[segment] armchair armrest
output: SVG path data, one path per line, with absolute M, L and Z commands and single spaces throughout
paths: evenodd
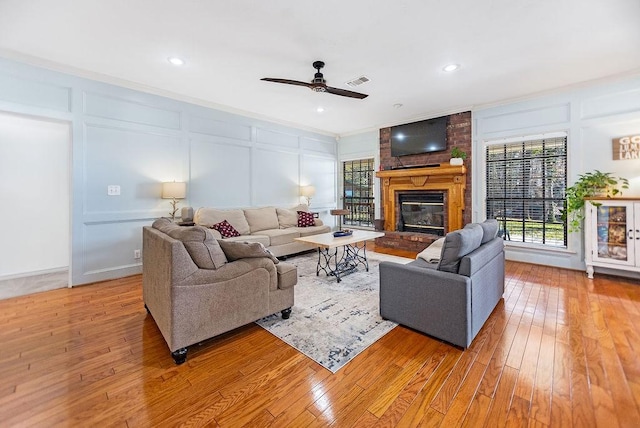
M 266 269 L 270 276 L 270 289 L 277 289 L 277 273 L 275 265 L 269 258 L 263 257 L 261 258 L 250 258 L 240 259 L 230 262 L 215 270 L 205 269 L 199 269 L 176 286 L 184 286 L 214 284 L 232 280 L 260 268 Z
M 465 276 L 411 265 L 405 265 L 389 262 L 381 262 L 379 267 L 380 273 L 380 312 L 382 317 L 415 329 L 465 348 L 471 343 L 471 279 Z

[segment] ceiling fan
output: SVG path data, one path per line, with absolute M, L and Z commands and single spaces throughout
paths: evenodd
M 316 61 L 311 65 L 317 70 L 312 81 L 310 82 L 305 82 L 293 80 L 277 78 L 263 78 L 260 80 L 271 82 L 302 86 L 308 87 L 315 92 L 325 92 L 337 95 L 354 98 L 363 99 L 369 95 L 338 88 L 327 86 L 323 75 L 320 71 L 326 64 L 322 61 Z

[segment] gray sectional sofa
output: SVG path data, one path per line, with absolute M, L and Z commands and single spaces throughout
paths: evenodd
M 470 345 L 503 295 L 505 274 L 504 253 L 504 241 L 497 237 L 498 223 L 494 220 L 488 220 L 483 223 L 469 224 L 463 229 L 446 234 L 439 263 L 431 263 L 419 258 L 405 265 L 389 262 L 380 262 L 380 313 L 382 317 L 464 348 Z
M 298 211 L 308 212 L 310 208 L 306 204 L 302 204 L 292 208 L 265 207 L 242 209 L 233 209 L 199 208 L 196 212 L 194 218 L 195 223 L 209 228 L 225 220 L 235 228 L 241 235 L 236 237 L 224 238 L 224 241 L 257 242 L 261 243 L 266 247 L 277 257 L 281 257 L 301 252 L 316 249 L 312 244 L 295 241 L 294 238 L 330 232 L 331 228 L 323 224 L 320 219 L 315 219 L 315 225 L 307 227 L 298 227 Z M 221 235 L 215 230 L 211 230 L 215 238 L 222 239 Z

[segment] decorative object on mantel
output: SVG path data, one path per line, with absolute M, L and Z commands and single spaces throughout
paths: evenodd
M 612 139 L 612 143 L 613 155 L 613 160 L 625 160 L 640 159 L 640 134 Z
M 464 161 L 467 157 L 467 153 L 462 150 L 456 146 L 454 146 L 451 151 L 451 154 L 450 165 L 458 166 L 463 165 Z
M 628 179 L 620 177 L 613 177 L 610 172 L 604 173 L 596 170 L 593 172 L 588 172 L 580 175 L 577 181 L 565 190 L 566 198 L 566 207 L 562 211 L 562 220 L 567 220 L 568 230 L 570 232 L 580 231 L 582 223 L 585 215 L 584 211 L 585 199 L 595 197 L 601 197 L 612 198 L 623 194 L 620 189 L 628 189 Z M 599 206 L 599 202 L 593 201 L 593 206 Z
M 308 206 L 310 206 L 310 202 L 311 198 L 315 195 L 315 187 L 311 185 L 306 185 L 304 186 L 300 186 L 300 195 L 305 198 Z
M 178 199 L 184 199 L 186 196 L 186 182 L 174 182 L 166 182 L 162 183 L 162 199 L 173 199 L 170 203 L 172 207 L 172 210 L 170 214 L 171 219 L 175 221 L 175 215 L 178 209 L 177 207 Z

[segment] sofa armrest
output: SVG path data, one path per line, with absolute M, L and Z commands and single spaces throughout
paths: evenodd
M 183 281 L 174 286 L 185 286 L 213 284 L 233 280 L 254 270 L 262 268 L 268 272 L 270 277 L 270 289 L 277 289 L 277 272 L 275 264 L 269 258 L 248 258 L 237 260 L 226 264 L 218 269 L 199 269 Z
M 415 266 L 386 262 L 381 262 L 379 266 L 380 274 L 380 313 L 383 318 L 391 320 L 423 332 L 464 348 L 468 346 L 473 338 L 471 334 L 471 279 L 462 275 Z

